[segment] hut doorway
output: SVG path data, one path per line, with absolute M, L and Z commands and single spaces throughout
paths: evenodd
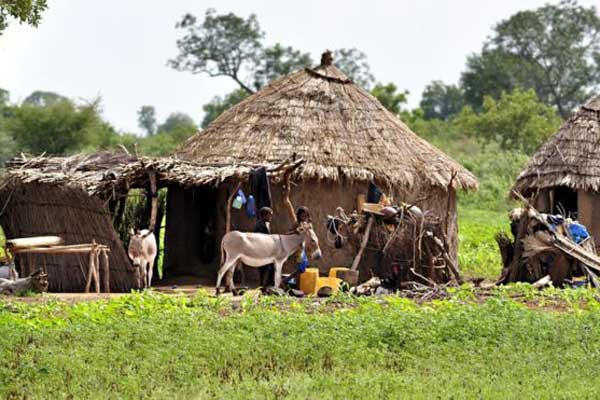
M 218 191 L 215 187 L 206 185 L 189 188 L 185 188 L 179 185 L 171 185 L 168 190 L 166 210 L 165 252 L 164 277 L 171 278 L 185 276 L 193 276 L 206 280 L 213 280 L 220 258 L 216 237 L 218 211 L 217 206 Z
M 576 219 L 578 210 L 578 200 L 577 191 L 565 186 L 553 188 L 550 193 L 551 212 L 554 214 L 559 214 Z

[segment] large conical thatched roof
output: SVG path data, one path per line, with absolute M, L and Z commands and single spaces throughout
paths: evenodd
M 247 163 L 254 164 L 273 164 L 294 157 L 306 160 L 300 175 L 305 178 L 367 180 L 372 179 L 409 186 L 422 183 L 438 186 L 447 186 L 454 171 L 458 174 L 452 184 L 457 188 L 477 189 L 477 181 L 473 175 L 456 162 L 415 134 L 401 121 L 366 91 L 359 87 L 331 63 L 331 53 L 323 54 L 321 65 L 317 68 L 300 70 L 272 82 L 264 88 L 222 114 L 204 130 L 190 138 L 176 153 L 177 157 L 202 163 L 227 164 Z
M 526 194 L 535 189 L 557 186 L 567 186 L 572 188 L 596 191 L 600 189 L 600 95 L 591 99 L 586 103 L 545 143 L 538 149 L 523 172 L 518 177 L 514 189 Z

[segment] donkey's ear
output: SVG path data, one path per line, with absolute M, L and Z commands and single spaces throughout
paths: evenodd
M 134 236 L 135 234 L 133 227 L 132 229 L 131 227 L 129 232 L 131 236 Z

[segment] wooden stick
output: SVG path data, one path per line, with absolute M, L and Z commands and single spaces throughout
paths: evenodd
M 231 194 L 228 199 L 227 205 L 226 216 L 226 233 L 230 232 L 231 228 L 231 210 L 233 201 L 237 193 L 241 186 L 242 182 L 240 181 L 239 180 L 235 187 L 235 189 Z
M 351 270 L 355 271 L 358 267 L 363 253 L 367 245 L 372 227 L 374 222 L 375 217 L 371 216 L 370 215 L 365 232 L 362 239 L 361 244 L 359 251 L 354 259 L 352 266 L 351 265 Z
M 451 272 L 454 276 L 456 281 L 459 285 L 463 284 L 464 282 L 461 277 L 458 269 L 454 262 L 447 252 L 443 242 L 440 238 L 436 237 L 432 232 L 427 232 L 427 235 L 432 238 L 434 242 L 438 247 L 442 253 L 442 256 Z
M 95 287 L 95 291 L 96 293 L 100 293 L 99 264 L 99 251 L 100 250 L 96 249 L 93 251 L 94 255 L 94 269 Z
M 102 250 L 103 271 L 104 287 L 104 292 L 106 293 L 110 293 L 110 273 L 109 262 L 109 258 L 108 254 L 106 250 Z
M 91 283 L 93 275 L 93 268 L 94 256 L 92 251 L 90 251 L 89 254 L 89 258 L 88 262 L 89 262 L 88 266 L 88 270 L 86 280 L 85 293 L 89 293 L 91 287 Z

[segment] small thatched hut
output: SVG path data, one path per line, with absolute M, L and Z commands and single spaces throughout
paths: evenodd
M 535 153 L 526 168 L 519 175 L 513 189 L 528 197 L 535 197 L 535 206 L 540 212 L 559 213 L 565 212 L 576 215 L 580 222 L 590 228 L 595 239 L 600 237 L 600 95 L 588 101 Z
M 129 193 L 131 189 L 146 189 L 146 204 L 150 203 L 152 196 L 150 176 L 155 176 L 156 190 L 170 186 L 192 188 L 217 187 L 223 180 L 246 176 L 256 165 L 217 166 L 205 165 L 169 158 L 154 159 L 134 156 L 126 153 L 99 152 L 93 154 L 64 157 L 20 157 L 10 161 L 7 173 L 0 182 L 0 225 L 8 238 L 55 235 L 62 237 L 66 245 L 96 242 L 110 247 L 111 291 L 127 291 L 138 287 L 137 277 L 127 256 L 122 239 L 117 233 L 116 226 L 124 233 L 135 226 L 124 226 L 123 212 L 128 197 L 141 195 Z M 49 290 L 60 292 L 78 292 L 84 290 L 88 262 L 87 257 L 75 255 L 40 255 L 34 255 L 36 267 L 45 267 L 49 275 Z M 168 241 L 174 247 L 176 243 L 194 254 L 198 248 L 206 248 L 206 244 L 192 243 L 176 232 Z M 159 236 L 162 220 L 159 215 L 154 232 Z M 191 267 L 180 272 L 193 274 L 195 270 Z M 168 271 L 169 275 L 178 274 L 178 270 Z M 217 251 L 214 242 L 211 251 Z
M 112 220 L 102 196 L 105 188 L 110 191 L 112 181 L 111 167 L 127 165 L 132 160 L 130 156 L 101 153 L 95 155 L 64 158 L 40 158 L 14 160 L 12 167 L 0 184 L 0 225 L 8 238 L 55 235 L 62 237 L 66 245 L 89 243 L 93 241 L 109 246 L 111 251 L 109 257 L 111 276 L 110 285 L 112 291 L 127 291 L 138 286 L 135 272 L 131 266 L 122 243 L 113 227 Z M 49 273 L 49 290 L 61 292 L 79 292 L 85 289 L 88 255 L 28 255 L 22 257 L 35 257 L 36 266 L 45 268 Z
M 189 139 L 175 154 L 176 158 L 205 165 L 226 165 L 236 168 L 251 165 L 273 166 L 289 159 L 302 159 L 306 161 L 294 174 L 295 185 L 290 198 L 296 206 L 308 206 L 325 255 L 317 265 L 325 271 L 332 266 L 348 266 L 357 249 L 338 250 L 326 240 L 326 217 L 340 205 L 347 210 L 354 210 L 358 193 L 367 193 L 368 182 L 373 181 L 399 201 L 418 205 L 443 217 L 449 215 L 450 252 L 455 255 L 457 242 L 456 207 L 456 189 L 477 189 L 477 181 L 473 175 L 456 162 L 418 136 L 366 91 L 355 84 L 346 75 L 333 65 L 330 52 L 325 52 L 319 66 L 313 69 L 303 69 L 276 80 L 221 115 L 204 130 Z M 201 247 L 207 232 L 214 232 L 217 244 L 224 233 L 227 199 L 236 184 L 235 179 L 224 179 L 221 185 L 187 187 L 177 184 L 169 186 L 167 205 L 166 252 L 166 269 L 183 273 L 192 272 L 214 277 L 218 257 L 208 257 Z M 279 234 L 287 231 L 292 223 L 282 208 L 282 187 L 274 181 L 271 190 L 275 214 L 271 230 Z M 251 230 L 254 222 L 241 211 L 233 212 L 232 221 L 234 229 Z

